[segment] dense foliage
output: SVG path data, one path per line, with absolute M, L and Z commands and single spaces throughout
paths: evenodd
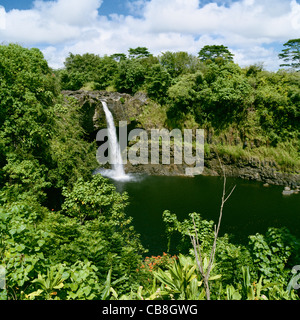
M 105 281 L 114 281 L 123 277 L 122 288 L 129 290 L 134 280 L 132 273 L 136 268 L 144 251 L 131 225 L 131 219 L 125 216 L 124 211 L 128 196 L 117 193 L 114 187 L 101 176 L 91 174 L 97 165 L 95 143 L 89 143 L 81 124 L 83 112 L 74 100 L 65 100 L 60 94 L 59 83 L 38 49 L 25 49 L 17 45 L 0 46 L 1 80 L 1 124 L 0 219 L 1 244 L 0 253 L 1 264 L 6 267 L 7 291 L 1 291 L 1 297 L 11 299 L 48 299 L 52 298 L 69 299 L 100 299 L 105 296 Z
M 40 300 L 63 299 L 205 299 L 203 282 L 196 266 L 194 253 L 191 249 L 190 234 L 194 233 L 192 219 L 196 221 L 197 231 L 206 266 L 214 235 L 213 222 L 202 220 L 199 214 L 191 214 L 189 219 L 181 222 L 167 210 L 163 215 L 170 247 L 174 233 L 181 239 L 175 256 L 165 253 L 157 257 L 148 257 L 132 225 L 132 219 L 123 213 L 128 201 L 128 195 L 118 193 L 113 185 L 100 175 L 91 174 L 96 167 L 96 145 L 88 139 L 82 126 L 84 113 L 76 101 L 60 95 L 61 90 L 94 89 L 116 90 L 133 94 L 141 90 L 147 92 L 152 101 L 139 119 L 145 124 L 154 113 L 167 127 L 204 126 L 209 134 L 207 139 L 216 144 L 226 137 L 226 144 L 236 146 L 252 141 L 256 148 L 289 144 L 291 154 L 299 156 L 299 140 L 300 96 L 299 73 L 285 71 L 267 72 L 257 65 L 242 69 L 231 61 L 233 57 L 221 46 L 224 54 L 204 61 L 185 52 L 166 52 L 155 58 L 144 46 L 129 50 L 129 55 L 119 54 L 101 57 L 92 54 L 78 55 L 69 54 L 63 70 L 54 71 L 49 68 L 40 51 L 12 44 L 0 47 L 0 236 L 0 264 L 6 269 L 6 289 L 0 291 L 0 299 Z M 245 246 L 234 244 L 227 235 L 218 239 L 216 257 L 210 279 L 212 299 L 249 299 L 300 299 L 292 287 L 292 267 L 299 263 L 299 241 L 285 229 L 269 229 L 266 235 L 257 234 L 249 237 L 249 244 Z
M 165 52 L 158 56 L 152 56 L 146 48 L 129 49 L 128 56 L 121 54 L 101 57 L 88 54 L 82 56 L 70 54 L 65 63 L 66 68 L 60 71 L 62 87 L 70 90 L 83 88 L 94 89 L 98 88 L 133 94 L 139 91 L 144 91 L 155 102 L 159 104 L 166 115 L 160 118 L 160 126 L 171 129 L 176 128 L 206 128 L 206 142 L 214 149 L 219 149 L 223 145 L 230 146 L 233 153 L 240 153 L 240 148 L 247 149 L 252 156 L 274 160 L 282 171 L 299 171 L 300 167 L 299 146 L 300 102 L 300 73 L 292 69 L 282 69 L 276 72 L 265 71 L 261 65 L 254 65 L 242 68 L 233 62 L 233 55 L 225 46 L 206 46 L 199 51 L 199 57 L 183 52 Z M 297 50 L 299 41 L 288 42 L 290 48 L 285 50 L 282 55 L 290 55 L 286 59 L 298 60 Z M 281 149 L 286 150 L 286 155 L 282 154 Z

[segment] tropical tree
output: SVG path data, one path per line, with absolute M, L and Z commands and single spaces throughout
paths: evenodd
M 245 118 L 246 115 L 247 105 L 249 105 L 250 94 L 252 89 L 242 71 L 240 67 L 231 62 L 223 65 L 219 65 L 215 63 L 209 65 L 207 72 L 205 74 L 202 89 L 198 95 L 201 107 L 199 115 L 199 120 L 201 117 L 205 117 L 210 121 L 212 121 L 214 127 L 222 127 L 234 122 L 238 122 Z
M 128 50 L 129 54 L 129 58 L 134 59 L 132 58 L 138 59 L 148 57 L 151 55 L 149 51 L 146 47 L 139 47 L 135 48 L 131 48 Z
M 146 79 L 146 84 L 147 92 L 150 98 L 152 98 L 162 103 L 163 103 L 165 99 L 167 96 L 167 91 L 171 84 L 171 77 L 169 73 L 159 64 L 155 64 L 153 65 L 152 65 L 147 74 Z
M 66 90 L 79 90 L 85 85 L 89 84 L 90 89 L 102 90 L 111 85 L 113 77 L 116 72 L 118 63 L 114 56 L 107 56 L 101 57 L 97 55 L 88 53 L 82 55 L 70 53 L 65 62 L 65 69 L 61 71 L 60 75 L 61 77 L 62 88 Z
M 199 60 L 194 56 L 182 51 L 178 52 L 172 52 L 168 51 L 164 53 L 159 57 L 160 64 L 167 70 L 167 72 L 172 76 L 170 77 L 175 78 L 182 74 L 191 73 L 193 73 L 199 69 Z
M 222 45 L 205 45 L 199 52 L 198 57 L 199 57 L 201 61 L 207 61 L 212 60 L 210 61 L 215 61 L 219 59 L 227 61 L 233 61 L 233 59 L 234 55 L 230 52 L 226 46 Z
M 115 73 L 115 78 L 114 85 L 117 91 L 125 93 L 133 94 L 137 92 L 141 87 L 144 83 L 145 79 L 145 71 L 146 71 L 144 66 L 139 59 L 128 59 L 126 60 L 121 60 L 118 66 L 118 70 L 116 74 Z
M 126 54 L 122 53 L 116 53 L 110 56 L 110 57 L 114 59 L 115 61 L 120 62 L 122 60 L 126 60 L 127 56 L 126 58 Z
M 300 67 L 300 38 L 298 39 L 294 39 L 290 40 L 284 44 L 285 50 L 284 48 L 280 54 L 279 53 L 279 58 L 283 60 L 285 62 L 279 66 L 284 67 L 290 67 L 295 69 L 299 69 Z
M 6 46 L 0 46 L 0 125 L 1 129 L 0 136 L 0 151 L 1 167 L 7 163 L 7 159 L 8 154 L 18 156 L 19 159 L 31 159 L 35 157 L 39 159 L 40 163 L 48 163 L 50 134 L 54 119 L 52 109 L 59 92 L 55 76 L 52 72 L 39 49 L 26 49 L 14 44 Z

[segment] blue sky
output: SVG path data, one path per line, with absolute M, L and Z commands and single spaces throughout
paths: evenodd
M 104 15 L 108 15 L 114 13 L 122 14 L 126 15 L 130 13 L 128 8 L 127 1 L 121 0 L 105 0 L 101 6 L 101 11 L 99 10 L 100 13 Z M 0 0 L 0 5 L 4 6 L 7 12 L 8 11 L 14 9 L 22 9 L 20 10 L 31 9 L 33 6 L 33 0 Z M 45 2 L 48 1 L 54 1 L 52 0 L 45 0 Z
M 196 55 L 204 45 L 221 44 L 226 45 L 235 55 L 235 61 L 242 66 L 258 63 L 263 63 L 265 68 L 271 70 L 277 70 L 279 66 L 278 53 L 283 49 L 282 44 L 291 39 L 300 37 L 300 0 L 142 0 L 34 0 L 0 0 L 0 5 L 6 9 L 0 9 L 0 41 L 5 43 L 16 42 L 28 47 L 36 47 L 40 48 L 51 66 L 55 68 L 60 68 L 69 52 L 82 54 L 88 52 L 101 55 L 125 52 L 130 48 L 141 46 L 147 47 L 152 53 L 157 55 L 166 51 L 185 51 Z
M 120 0 L 105 0 L 102 5 L 101 8 L 101 14 L 108 15 L 113 13 L 124 14 L 122 15 L 132 14 L 129 9 L 128 6 L 128 1 Z M 33 5 L 33 0 L 0 0 L 0 4 L 5 7 L 7 11 L 11 10 L 12 9 L 31 9 Z M 200 7 L 212 2 L 219 3 L 224 3 L 225 6 L 229 6 L 229 2 L 220 0 L 221 1 L 206 0 L 202 0 L 199 4 Z M 231 2 L 235 2 L 239 0 L 232 0 Z M 54 1 L 52 0 L 43 0 L 46 1 Z M 129 2 L 133 2 L 134 1 L 129 1 Z

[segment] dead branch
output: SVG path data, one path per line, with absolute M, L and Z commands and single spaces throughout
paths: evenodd
M 212 269 L 214 262 L 218 237 L 220 229 L 222 219 L 223 215 L 223 211 L 225 203 L 227 202 L 235 190 L 236 186 L 234 186 L 227 196 L 226 187 L 227 182 L 225 169 L 224 169 L 218 156 L 219 163 L 223 173 L 223 190 L 218 225 L 214 227 L 214 240 L 207 269 L 204 271 L 203 255 L 201 251 L 201 247 L 199 241 L 197 230 L 194 218 L 193 216 L 193 222 L 194 226 L 195 236 L 190 236 L 194 251 L 195 255 L 196 263 L 199 271 L 203 279 L 204 287 L 205 287 L 206 295 L 207 300 L 210 300 L 210 295 L 209 280 Z

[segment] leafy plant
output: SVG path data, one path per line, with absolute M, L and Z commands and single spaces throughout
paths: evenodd
M 126 205 L 126 200 L 128 199 L 127 194 L 121 195 L 116 192 L 113 185 L 108 183 L 108 180 L 97 174 L 89 181 L 85 182 L 83 179 L 79 179 L 73 187 L 71 193 L 67 188 L 63 188 L 63 196 L 66 198 L 62 207 L 64 212 L 68 212 L 71 216 L 78 217 L 82 225 L 86 219 L 92 219 L 102 215 L 105 216 L 112 215 L 116 212 L 122 211 Z
M 120 282 L 121 282 L 127 279 L 126 275 L 112 282 L 111 281 L 111 277 L 112 269 L 110 269 L 107 275 L 107 277 L 102 289 L 101 298 L 101 300 L 108 300 L 112 297 L 116 299 L 118 299 L 118 295 L 114 289 L 113 290 L 113 286 L 114 286 Z
M 183 222 L 178 221 L 177 216 L 166 209 L 163 214 L 163 220 L 166 226 L 166 233 L 168 241 L 168 250 L 170 250 L 172 236 L 176 235 L 176 233 L 180 233 L 181 239 L 178 248 L 180 252 L 188 252 L 190 248 L 190 236 L 195 234 L 193 219 L 194 219 L 196 226 L 197 233 L 200 241 L 203 247 L 207 248 L 211 244 L 213 240 L 213 221 L 203 220 L 199 214 L 195 213 L 189 214 L 189 219 L 185 219 Z
M 249 267 L 242 267 L 243 280 L 242 287 L 243 298 L 246 300 L 267 300 L 266 296 L 262 294 L 262 290 L 266 288 L 270 285 L 269 283 L 265 288 L 262 284 L 263 278 L 261 276 L 257 284 L 256 282 L 251 283 L 251 279 L 249 269 Z
M 25 297 L 30 299 L 31 300 L 37 297 L 43 297 L 43 299 L 50 300 L 57 295 L 56 291 L 62 289 L 64 286 L 64 280 L 66 280 L 69 274 L 63 273 L 63 268 L 61 265 L 57 267 L 55 266 L 50 267 L 50 268 L 45 276 L 40 274 L 38 274 L 38 278 L 32 281 L 33 284 L 37 284 L 37 286 L 41 288 L 36 291 L 31 293 L 27 295 L 25 295 Z
M 205 292 L 204 288 L 200 289 L 203 283 L 199 278 L 199 276 L 197 273 L 197 268 L 196 264 L 190 257 L 186 257 L 180 254 L 177 261 L 175 261 L 174 265 L 169 267 L 167 271 L 164 271 L 160 269 L 156 272 L 154 272 L 154 276 L 166 287 L 158 293 L 162 296 L 166 295 L 177 300 L 202 300 L 205 296 Z M 221 275 L 218 275 L 210 277 L 210 281 L 216 280 L 221 278 Z M 206 264 L 208 262 L 206 259 Z
M 286 282 L 288 275 L 288 268 L 286 268 L 287 264 L 293 253 L 297 256 L 299 244 L 286 228 L 278 229 L 274 228 L 270 228 L 265 236 L 258 234 L 254 236 L 250 236 L 250 243 L 249 243 L 254 262 L 258 266 L 259 274 L 272 281 Z
M 242 298 L 242 297 L 238 290 L 237 290 L 231 285 L 227 285 L 226 290 L 226 294 L 227 300 L 241 300 Z

